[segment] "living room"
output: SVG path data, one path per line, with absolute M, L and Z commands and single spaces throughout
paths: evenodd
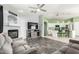
M 0 16 L 1 14 L 0 19 L 1 17 L 0 23 L 1 27 L 0 25 L 0 34 L 1 32 L 0 36 L 1 38 L 0 39 L 1 45 L 0 43 L 1 47 L 4 47 L 0 52 L 2 54 L 10 54 L 8 53 L 13 54 L 48 54 L 61 53 L 59 54 L 63 53 L 64 54 L 63 52 L 59 52 L 60 49 L 65 45 L 71 44 L 69 43 L 71 42 L 75 42 L 75 40 L 77 40 L 76 43 L 78 43 L 77 46 L 79 43 L 78 44 L 79 40 L 78 42 L 79 34 L 79 15 L 78 17 L 79 13 L 79 4 L 70 4 L 72 5 L 66 4 L 61 5 L 63 4 L 3 4 L 1 5 L 0 6 Z M 5 43 L 3 36 L 7 38 L 4 38 L 7 40 L 9 39 L 13 42 L 7 43 L 9 45 L 3 44 Z M 78 54 L 79 52 L 74 50 L 74 52 L 68 52 L 72 49 L 68 50 L 66 54 L 73 54 L 77 53 Z M 78 51 L 78 46 L 76 47 L 77 49 Z M 6 45 L 8 47 L 5 47 Z M 67 48 L 68 47 L 64 48 L 67 49 Z M 26 43 L 27 40 L 27 45 Z M 9 46 L 10 45 L 12 46 Z

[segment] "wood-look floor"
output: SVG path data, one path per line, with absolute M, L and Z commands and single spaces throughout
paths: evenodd
M 33 39 L 27 39 L 27 41 L 30 46 L 38 48 L 38 54 L 42 53 L 43 55 L 43 53 L 46 54 L 51 54 L 52 53 L 63 46 L 65 43 L 58 41 L 45 38 L 37 38 Z

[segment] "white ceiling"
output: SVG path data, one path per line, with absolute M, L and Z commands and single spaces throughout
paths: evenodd
M 44 4 L 46 5 L 42 8 L 48 11 L 46 12 L 38 12 L 37 15 L 41 14 L 49 18 L 59 18 L 63 19 L 64 18 L 68 18 L 72 17 L 79 16 L 79 4 Z M 37 7 L 36 4 L 15 4 L 5 5 L 7 4 L 3 5 L 7 8 L 5 9 L 9 9 L 14 11 L 22 15 L 24 15 L 33 14 L 29 12 L 32 10 L 29 8 L 30 6 Z M 58 16 L 55 15 L 59 14 L 58 15 Z M 20 11 L 20 12 L 19 13 L 19 11 Z

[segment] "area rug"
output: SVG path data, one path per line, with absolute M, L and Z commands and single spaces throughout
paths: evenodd
M 63 45 L 67 44 L 59 41 L 58 41 L 45 38 L 33 38 L 35 39 L 31 38 L 33 39 L 28 39 L 27 41 L 30 46 L 38 48 L 38 49 L 37 53 L 40 54 L 51 54 L 58 49 L 60 49 Z

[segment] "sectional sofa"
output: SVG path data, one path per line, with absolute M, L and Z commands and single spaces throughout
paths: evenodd
M 7 34 L 3 33 L 1 33 L 0 36 L 0 54 L 33 54 L 31 53 L 35 54 L 37 52 L 37 48 L 33 47 L 31 47 L 27 44 L 26 40 L 25 40 L 21 38 L 15 39 L 11 39 Z
M 25 39 L 19 38 L 15 39 L 11 39 L 7 34 L 1 33 L 0 36 L 0 54 L 37 54 L 37 52 L 38 48 L 29 46 Z M 56 51 L 51 54 L 79 54 L 79 41 L 78 40 L 74 40 L 70 39 L 69 44 L 67 44 L 62 47 Z
M 69 44 L 67 44 L 62 47 L 53 53 L 54 54 L 79 54 L 79 41 L 77 40 L 70 39 L 69 42 Z

